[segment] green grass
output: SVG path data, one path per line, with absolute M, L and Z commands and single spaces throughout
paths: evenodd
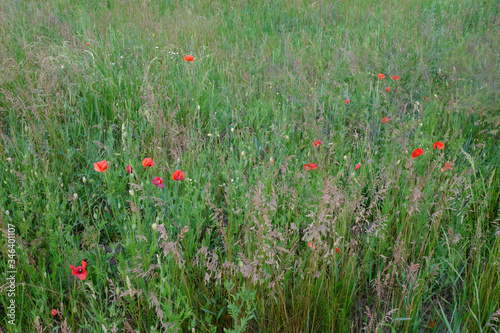
M 0 327 L 6 332 L 185 332 L 302 332 L 467 332 L 497 332 L 500 318 L 500 146 L 499 142 L 500 4 L 494 0 L 432 1 L 281 1 L 57 0 L 37 2 L 10 0 L 0 2 L 0 187 L 1 271 L 15 270 L 15 297 L 0 287 L 0 313 L 8 313 L 11 300 L 15 300 L 15 322 L 1 315 Z M 88 263 L 85 282 L 72 275 L 69 265 L 79 266 L 84 258 Z M 15 228 L 15 256 L 9 253 L 8 228 Z M 106 159 L 110 169 L 101 173 L 94 170 L 93 163 Z M 186 173 L 185 181 L 173 181 L 171 175 L 178 168 Z M 151 182 L 154 176 L 162 177 L 166 188 L 158 189 Z M 150 156 L 156 165 L 145 170 L 140 162 Z M 424 155 L 411 159 L 415 148 L 424 148 Z M 445 142 L 444 150 L 433 150 L 435 141 Z M 317 163 L 316 170 L 303 170 L 306 163 Z M 183 61 L 186 54 L 194 55 L 194 62 Z M 135 171 L 130 176 L 125 169 L 129 163 Z M 447 161 L 453 169 L 441 171 Z M 8 286 L 5 273 L 0 284 Z

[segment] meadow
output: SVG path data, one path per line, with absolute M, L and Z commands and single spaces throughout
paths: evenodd
M 8 0 L 0 2 L 0 234 L 0 332 L 303 332 L 500 332 L 500 95 L 500 3 L 495 0 L 387 0 L 290 1 L 201 0 Z

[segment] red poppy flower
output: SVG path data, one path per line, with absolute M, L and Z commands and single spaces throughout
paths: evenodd
M 427 325 L 429 328 L 433 328 L 435 325 L 436 321 L 434 320 L 430 320 Z
M 85 45 L 88 46 L 89 46 L 89 45 L 88 41 Z
M 78 278 L 82 280 L 85 280 L 87 276 L 86 265 L 87 267 L 87 263 L 84 259 L 82 262 L 82 266 L 74 267 L 76 266 L 70 265 L 70 267 L 72 270 L 72 274 L 76 276 Z
M 379 79 L 384 80 L 385 79 L 385 75 L 380 73 L 380 74 L 377 75 Z
M 96 171 L 101 172 L 103 172 L 107 170 L 108 168 L 108 164 L 106 160 L 102 160 L 104 161 L 97 162 L 93 164 Z
M 190 62 L 194 61 L 194 57 L 191 55 L 186 55 L 185 58 L 184 58 L 186 62 Z
M 147 166 L 154 167 L 154 163 L 152 159 L 150 158 L 145 158 L 142 162 L 142 163 L 144 167 L 145 168 L 149 167 Z
M 355 166 L 355 170 L 358 170 L 360 168 L 361 164 L 359 163 Z
M 309 170 L 311 168 L 310 164 L 305 164 L 303 168 L 305 169 L 303 170 Z
M 433 149 L 444 149 L 445 146 L 444 145 L 442 142 L 435 142 L 433 147 L 435 148 Z
M 131 165 L 127 165 L 126 169 L 128 174 L 130 174 L 131 173 L 133 169 Z
M 322 142 L 318 140 L 317 140 L 315 141 L 314 142 L 314 146 L 316 147 L 322 144 Z
M 317 169 L 317 165 L 314 163 L 310 163 L 309 165 L 312 170 L 313 170 Z
M 350 99 L 347 99 L 343 102 L 346 104 L 348 104 L 350 101 Z
M 384 124 L 389 122 L 391 120 L 389 118 L 385 117 L 383 118 L 382 119 L 382 123 L 384 123 Z
M 173 173 L 172 178 L 174 180 L 183 180 L 185 179 L 185 175 L 183 171 L 179 170 L 177 170 Z
M 164 183 L 162 178 L 160 177 L 154 177 L 152 181 L 152 183 L 158 187 L 159 188 L 163 188 L 166 186 L 162 183 Z
M 54 309 L 51 310 L 51 315 L 54 316 L 55 316 L 59 313 L 58 310 Z
M 308 242 L 308 247 L 311 248 L 315 248 L 316 250 L 317 247 L 318 246 L 312 243 L 313 242 Z
M 336 253 L 338 254 L 340 252 L 340 248 L 336 248 Z
M 267 153 L 269 153 L 270 149 L 269 151 L 269 148 L 266 148 L 265 151 Z
M 387 92 L 390 92 L 391 90 L 392 89 L 388 86 L 386 89 Z
M 415 149 L 412 154 L 412 159 L 421 155 L 424 153 L 423 149 L 419 148 L 417 149 Z
M 391 78 L 393 80 L 399 80 L 400 77 L 396 75 L 392 75 Z
M 443 167 L 441 171 L 442 171 L 442 172 L 447 170 L 450 169 L 451 171 L 452 167 L 451 169 L 451 164 L 450 162 L 446 162 L 444 167 Z

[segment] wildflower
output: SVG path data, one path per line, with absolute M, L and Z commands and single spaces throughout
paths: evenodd
M 234 133 L 234 128 L 229 129 L 231 130 L 231 133 Z
M 382 119 L 382 123 L 384 123 L 384 124 L 389 122 L 391 120 L 389 118 L 385 117 L 383 118 Z
M 166 186 L 163 183 L 163 179 L 160 177 L 154 177 L 152 181 L 153 184 L 159 188 L 163 188 Z
M 392 89 L 388 86 L 386 89 L 387 92 L 390 92 L 391 90 Z
M 51 310 L 51 315 L 54 316 L 55 316 L 59 313 L 58 310 L 54 309 Z
M 360 168 L 361 164 L 359 163 L 355 166 L 355 170 L 358 170 Z
M 385 79 L 385 75 L 380 73 L 380 74 L 377 75 L 379 79 L 384 80 Z
M 442 171 L 442 172 L 447 170 L 450 169 L 451 171 L 452 167 L 451 169 L 451 164 L 450 162 L 446 162 L 444 167 L 443 167 L 441 171 Z
M 78 194 L 76 193 L 73 194 L 73 199 L 76 201 L 78 198 Z
M 86 265 L 87 267 L 87 262 L 84 260 L 82 260 L 82 266 L 74 267 L 76 266 L 70 265 L 70 267 L 72 270 L 72 274 L 76 276 L 78 278 L 82 280 L 85 280 L 87 276 Z
M 184 58 L 186 62 L 190 62 L 194 61 L 194 57 L 191 55 L 186 55 Z
M 88 46 L 89 46 L 89 45 L 88 41 L 85 45 Z
M 305 164 L 303 168 L 305 169 L 303 170 L 309 170 L 311 168 L 310 165 L 311 164 Z
M 424 102 L 427 102 L 429 99 L 427 96 L 424 96 Z
M 338 255 L 340 251 L 340 248 L 336 248 L 336 250 L 335 250 Z
M 433 328 L 435 325 L 436 321 L 434 320 L 429 320 L 428 324 L 426 325 L 430 328 Z
M 151 227 L 152 227 L 152 230 L 155 231 L 157 230 L 157 224 L 158 223 L 154 222 Z
M 412 154 L 412 159 L 421 155 L 424 153 L 423 149 L 419 148 L 417 149 L 415 149 Z
M 265 151 L 267 153 L 271 152 L 270 151 L 269 148 L 266 148 Z
M 315 141 L 314 142 L 314 146 L 316 147 L 322 144 L 322 142 L 318 140 L 317 140 Z
M 128 174 L 132 174 L 131 173 L 133 169 L 131 165 L 127 165 L 126 170 Z
M 308 242 L 308 247 L 312 249 L 314 248 L 315 250 L 317 247 L 318 246 L 312 243 L 312 242 Z
M 344 154 L 343 159 L 347 161 L 347 159 L 348 159 L 346 155 L 345 156 Z
M 84 177 L 86 176 L 82 177 L 82 181 L 84 185 L 86 182 L 86 178 Z
M 310 163 L 309 165 L 312 170 L 313 170 L 317 169 L 317 165 L 314 163 Z
M 133 190 L 129 190 L 129 194 L 132 196 L 134 196 L 134 191 Z
M 98 162 L 94 163 L 94 167 L 96 171 L 101 172 L 103 172 L 107 170 L 108 168 L 108 164 L 106 160 L 105 160 Z
M 154 163 L 152 159 L 150 158 L 145 158 L 142 162 L 143 165 L 145 169 L 149 166 L 152 167 L 154 167 Z
M 400 77 L 396 75 L 392 75 L 391 78 L 393 80 L 399 80 Z
M 184 180 L 185 176 L 184 172 L 180 170 L 177 170 L 173 173 L 172 178 L 174 180 Z
M 350 101 L 350 99 L 347 99 L 343 102 L 346 104 L 348 104 Z
M 444 145 L 442 142 L 435 142 L 433 147 L 435 148 L 433 149 L 444 149 L 445 146 Z

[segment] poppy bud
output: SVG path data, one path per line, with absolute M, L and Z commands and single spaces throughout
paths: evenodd
M 54 309 L 51 310 L 51 315 L 54 316 L 56 316 L 58 314 L 58 310 Z
M 234 133 L 234 128 L 231 128 L 231 132 Z
M 132 196 L 134 196 L 134 191 L 133 190 L 129 190 L 129 194 Z
M 347 161 L 347 157 L 348 156 L 344 155 L 343 159 Z
M 200 111 L 200 105 L 198 105 L 197 108 L 198 111 Z
M 155 231 L 157 230 L 157 223 L 156 222 L 152 224 L 152 230 Z
M 73 199 L 76 201 L 78 198 L 78 194 L 76 193 L 73 194 Z
M 84 177 L 83 176 L 82 181 L 85 185 L 86 181 L 86 178 Z

